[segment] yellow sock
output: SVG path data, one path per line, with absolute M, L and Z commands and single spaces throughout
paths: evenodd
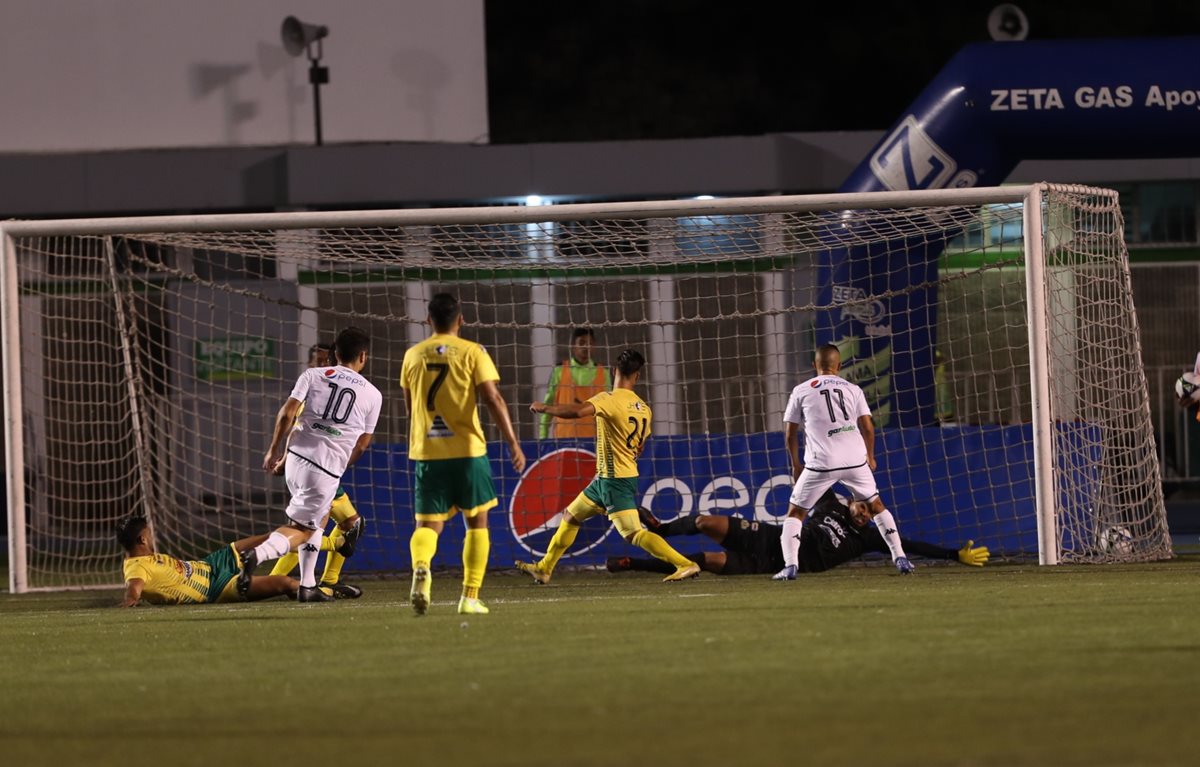
M 298 565 L 298 555 L 294 552 L 286 554 L 277 560 L 270 573 L 273 576 L 285 576 L 290 574 Z
M 335 584 L 339 581 L 342 567 L 345 561 L 345 557 L 338 553 L 337 549 L 344 537 L 344 532 L 335 524 L 330 533 L 322 538 L 320 550 L 328 552 L 325 562 L 325 566 L 319 581 L 320 583 Z
M 463 584 L 463 596 L 470 598 L 477 598 L 486 570 L 490 549 L 490 540 L 489 531 L 485 528 L 467 530 L 463 550 L 464 579 Z
M 566 551 L 573 543 L 581 526 L 574 524 L 569 524 L 564 514 L 564 518 L 549 544 L 545 556 L 539 561 L 538 566 L 543 572 L 552 573 L 558 561 Z
M 321 537 L 320 551 L 331 552 L 335 552 L 341 541 L 344 536 L 343 532 L 335 526 L 329 535 Z
M 347 559 L 335 551 L 330 551 L 326 559 L 325 566 L 320 579 L 320 583 L 331 584 L 335 584 L 339 582 L 342 568 Z
M 412 565 L 414 569 L 419 565 L 429 567 L 436 552 L 438 536 L 431 528 L 423 527 L 417 527 L 410 539 L 410 552 Z
M 689 566 L 695 563 L 681 555 L 675 550 L 660 536 L 647 530 L 641 530 L 633 536 L 632 543 L 659 559 L 667 562 L 679 568 Z

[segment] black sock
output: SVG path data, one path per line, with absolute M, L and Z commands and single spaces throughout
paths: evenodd
M 679 518 L 661 525 L 656 532 L 663 537 L 667 537 L 679 535 L 695 535 L 700 533 L 696 523 L 698 515 L 694 514 Z
M 675 572 L 677 568 L 673 565 L 664 561 L 654 558 L 645 559 L 639 558 L 630 558 L 630 564 L 629 569 L 633 571 L 650 572 L 665 574 L 671 574 Z

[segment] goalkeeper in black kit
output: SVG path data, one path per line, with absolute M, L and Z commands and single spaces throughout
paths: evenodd
M 697 552 L 687 556 L 706 571 L 719 575 L 773 574 L 783 567 L 780 539 L 783 527 L 728 516 L 692 514 L 663 524 L 645 509 L 639 509 L 643 524 L 650 530 L 664 537 L 703 534 L 724 547 L 724 552 Z M 871 523 L 866 504 L 855 502 L 848 507 L 829 489 L 818 501 L 805 521 L 799 554 L 799 572 L 817 573 L 836 567 L 871 552 L 888 553 L 889 549 L 882 536 Z M 966 565 L 983 566 L 990 557 L 989 550 L 970 541 L 957 550 L 902 538 L 904 551 L 932 559 L 956 560 Z M 607 559 L 607 569 L 612 572 L 634 571 L 664 572 L 663 567 L 672 567 L 654 559 L 621 557 Z

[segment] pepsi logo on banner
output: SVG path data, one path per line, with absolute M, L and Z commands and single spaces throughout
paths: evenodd
M 518 482 L 511 496 L 510 507 L 510 527 L 518 543 L 528 551 L 537 556 L 543 555 L 549 542 L 558 528 L 566 507 L 593 479 L 596 473 L 594 452 L 574 447 L 555 450 L 541 457 L 530 466 Z M 611 528 L 607 519 L 587 520 L 581 527 L 575 542 L 563 557 L 567 558 L 588 551 L 602 542 Z

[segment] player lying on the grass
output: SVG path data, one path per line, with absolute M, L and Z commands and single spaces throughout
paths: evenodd
M 782 568 L 781 526 L 718 515 L 693 514 L 665 523 L 661 522 L 645 509 L 638 509 L 645 527 L 664 537 L 704 534 L 724 548 L 725 552 L 697 552 L 687 556 L 706 571 L 719 575 L 772 574 Z M 889 548 L 877 529 L 869 523 L 871 517 L 866 503 L 855 501 L 847 508 L 832 490 L 827 490 L 814 506 L 804 524 L 804 531 L 799 551 L 799 572 L 815 573 L 836 567 L 871 552 L 889 553 Z M 983 566 L 990 557 L 988 549 L 969 540 L 960 550 L 950 549 L 919 541 L 901 538 L 906 551 L 932 559 L 956 560 L 966 565 Z M 607 567 L 611 572 L 636 571 L 663 573 L 672 571 L 671 567 L 656 559 L 608 558 Z
M 265 541 L 268 535 L 261 535 L 243 539 L 221 548 L 198 561 L 186 561 L 154 552 L 146 517 L 130 516 L 118 525 L 116 536 L 126 553 L 123 567 L 126 590 L 120 607 L 133 607 L 143 600 L 151 604 L 193 604 L 265 599 L 282 595 L 295 598 L 299 587 L 299 581 L 286 576 L 254 576 L 244 597 L 237 592 L 236 581 L 242 563 L 238 551 L 253 547 Z
M 336 525 L 329 535 L 339 540 L 346 540 L 342 537 L 345 533 L 352 532 L 351 540 L 344 551 L 338 548 L 328 549 L 324 569 L 318 583 L 319 588 L 328 589 L 336 598 L 347 599 L 360 597 L 364 591 L 358 586 L 341 582 L 340 577 L 346 558 L 353 554 L 355 540 L 363 534 L 366 522 L 357 512 L 343 486 L 339 485 L 329 510 L 329 515 Z M 321 368 L 336 365 L 336 359 L 332 346 L 327 347 L 316 343 L 309 350 L 307 368 Z M 297 553 L 289 553 L 278 559 L 270 575 L 289 575 L 296 569 L 299 559 Z M 282 460 L 274 473 L 283 474 L 284 464 Z M 324 552 L 328 547 L 322 546 Z

